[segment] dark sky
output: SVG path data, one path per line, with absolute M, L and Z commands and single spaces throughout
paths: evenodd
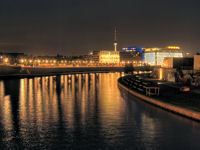
M 164 47 L 170 45 L 179 45 L 184 50 L 193 53 L 200 51 L 200 1 L 198 0 L 0 0 L 0 51 L 7 52 L 24 52 L 28 54 L 41 55 L 55 55 L 58 53 L 65 55 L 74 55 L 85 54 L 90 50 L 113 49 L 113 33 L 115 25 L 118 29 L 118 38 L 119 48 L 131 46 L 156 47 Z

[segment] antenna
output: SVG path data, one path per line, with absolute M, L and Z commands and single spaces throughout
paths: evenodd
M 115 26 L 114 35 L 114 50 L 117 51 L 117 28 Z
M 115 26 L 114 37 L 114 41 L 117 41 L 117 30 Z

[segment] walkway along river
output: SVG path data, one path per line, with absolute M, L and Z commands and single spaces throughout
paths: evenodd
M 117 81 L 121 74 L 119 73 L 103 73 L 99 74 L 82 74 L 41 77 L 37 77 L 30 79 L 22 79 L 4 80 L 0 81 L 0 149 L 90 149 L 200 149 L 199 139 L 200 137 L 200 123 L 188 119 L 162 110 L 142 101 L 136 97 L 128 93 L 124 90 L 119 89 Z
M 156 106 L 164 109 L 175 113 L 186 117 L 189 118 L 193 119 L 197 121 L 200 121 L 200 113 L 191 109 L 185 108 L 179 105 L 174 105 L 163 100 L 161 101 L 159 98 L 155 97 L 151 98 L 153 97 L 145 96 L 147 95 L 147 91 L 145 89 L 148 88 L 150 88 L 145 85 L 143 85 L 144 92 L 142 93 L 143 92 L 138 93 L 136 90 L 138 89 L 136 88 L 142 88 L 140 87 L 139 86 L 140 84 L 136 87 L 135 88 L 133 87 L 134 83 L 131 83 L 133 79 L 134 80 L 138 80 L 137 77 L 138 76 L 126 76 L 118 79 L 118 83 L 120 87 L 124 89 L 128 92 L 139 98 L 140 98 L 144 101 L 154 105 Z M 145 80 L 143 78 L 141 81 L 145 82 Z M 159 93 L 159 90 L 156 90 L 157 93 Z M 169 92 L 167 91 L 161 91 L 164 92 Z M 192 101 L 191 99 L 188 100 Z M 198 108 L 197 104 L 196 107 Z M 155 88 L 160 88 L 158 87 L 157 87 Z M 174 95 L 171 96 L 174 97 Z M 146 91 L 146 95 L 145 92 Z M 186 104 L 187 106 L 187 103 Z

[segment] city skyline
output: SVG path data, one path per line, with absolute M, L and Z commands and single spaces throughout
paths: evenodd
M 200 1 L 175 0 L 65 0 L 0 0 L 0 7 L 0 142 L 0 150 L 47 149 L 57 150 L 76 149 L 91 150 L 124 149 L 128 150 L 137 149 L 169 150 L 200 149 L 199 139 L 200 135 L 200 48 L 199 40 L 200 12 Z
M 195 55 L 199 50 L 199 32 L 198 27 L 200 24 L 198 11 L 200 2 L 196 1 L 190 2 L 187 1 L 171 0 L 163 2 L 158 0 L 152 1 L 143 0 L 137 1 L 126 0 L 125 2 L 109 0 L 111 1 L 94 1 L 88 0 L 82 1 L 78 0 L 74 1 L 64 0 L 55 1 L 51 0 L 47 1 L 23 1 L 2 1 L 0 6 L 1 10 L 0 15 L 1 20 L 0 29 L 1 36 L 0 39 L 0 51 L 5 52 L 22 52 L 35 55 L 55 55 L 58 53 L 64 55 L 78 55 L 85 54 L 90 50 L 113 49 L 113 33 L 115 26 L 118 30 L 118 49 L 131 46 L 154 47 L 164 47 L 170 45 L 179 45 L 184 51 L 188 51 Z

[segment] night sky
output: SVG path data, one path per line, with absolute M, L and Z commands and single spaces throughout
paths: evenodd
M 113 34 L 115 26 L 118 28 L 118 38 L 119 48 L 132 46 L 155 47 L 164 47 L 170 45 L 178 45 L 186 52 L 196 53 L 196 52 L 200 51 L 200 0 L 0 0 L 0 52 L 22 52 L 35 55 L 56 55 L 57 53 L 65 55 L 75 55 L 86 54 L 90 50 L 113 49 Z

